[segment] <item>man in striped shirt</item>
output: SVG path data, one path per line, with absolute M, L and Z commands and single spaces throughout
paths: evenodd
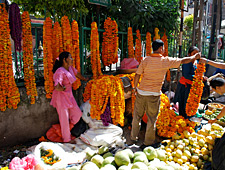
M 144 142 L 140 149 L 144 149 L 147 146 L 155 144 L 155 140 L 156 122 L 159 111 L 160 104 L 160 100 L 161 88 L 164 81 L 165 75 L 168 69 L 173 68 L 178 68 L 181 64 L 185 64 L 193 61 L 200 58 L 200 53 L 195 54 L 194 56 L 182 58 L 174 58 L 161 55 L 164 53 L 164 42 L 160 40 L 156 40 L 152 42 L 153 53 L 151 56 L 147 56 L 140 64 L 136 73 L 134 83 L 134 87 L 133 91 L 136 95 L 136 99 L 135 101 L 133 117 L 131 135 L 131 140 L 134 142 L 138 140 L 138 135 L 140 130 L 141 122 L 142 118 L 145 112 L 148 118 L 145 136 Z M 139 86 L 137 87 L 141 74 L 143 76 Z

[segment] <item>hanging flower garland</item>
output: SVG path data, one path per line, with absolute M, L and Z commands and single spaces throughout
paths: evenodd
M 91 106 L 91 111 L 90 113 L 92 118 L 100 119 L 106 108 L 108 101 L 110 101 L 110 108 L 112 121 L 114 125 L 120 124 L 122 127 L 124 124 L 124 117 L 125 105 L 124 92 L 122 80 L 118 77 L 116 77 L 112 75 L 105 75 L 100 78 L 93 80 L 93 82 L 89 84 L 91 87 L 91 98 L 90 102 Z M 90 90 L 85 90 L 86 92 Z
M 43 52 L 44 56 L 43 58 L 44 70 L 45 88 L 46 94 L 46 98 L 50 98 L 52 97 L 52 93 L 54 89 L 53 82 L 53 71 L 52 73 L 53 65 L 53 57 L 52 40 L 53 35 L 52 26 L 52 21 L 48 16 L 45 21 L 43 27 Z
M 72 25 L 72 42 L 73 46 L 74 56 L 73 64 L 74 66 L 78 71 L 79 72 L 81 71 L 80 64 L 80 55 L 79 40 L 79 34 L 78 25 L 77 21 L 73 20 Z M 73 84 L 73 89 L 75 90 L 79 88 L 81 84 L 81 82 L 79 78 L 77 78 L 77 79 Z
M 187 100 L 186 109 L 187 116 L 192 116 L 196 114 L 198 107 L 198 106 L 200 102 L 203 90 L 204 85 L 203 80 L 203 74 L 205 71 L 205 64 L 200 63 L 198 64 L 197 65 L 197 69 L 195 70 L 195 74 L 193 79 L 192 84 L 189 95 Z
M 118 48 L 118 27 L 116 21 L 111 20 L 111 18 L 109 17 L 105 20 L 104 25 L 105 32 L 103 34 L 102 51 L 102 59 L 104 66 L 109 66 L 110 64 L 117 63 L 118 61 L 118 52 L 117 54 Z
M 20 94 L 15 82 L 14 76 L 13 72 L 11 47 L 10 36 L 10 31 L 9 27 L 8 14 L 6 10 L 0 5 L 0 56 L 0 105 L 0 110 L 5 112 L 6 108 L 6 107 L 11 108 L 17 109 L 17 106 L 20 101 Z
M 153 41 L 158 40 L 156 39 L 160 39 L 160 35 L 158 34 L 159 30 L 157 27 L 154 29 L 155 36 L 153 37 Z
M 176 116 L 175 112 L 171 109 L 170 108 L 170 102 L 168 98 L 165 94 L 161 94 L 161 99 L 160 110 L 156 124 L 157 130 L 158 135 L 164 137 L 170 138 L 176 134 L 179 134 L 183 139 L 184 135 L 183 132 L 186 131 L 190 132 L 190 133 L 194 132 L 195 124 L 195 122 L 192 122 L 187 119 L 183 119 L 185 118 L 181 116 Z
M 100 58 L 99 51 L 99 38 L 97 24 L 96 22 L 92 22 L 91 27 L 91 36 L 90 41 L 91 57 L 91 62 L 92 66 L 93 78 L 95 79 L 102 75 L 101 68 Z
M 151 34 L 148 32 L 147 31 L 146 38 L 146 56 L 151 56 L 152 50 L 152 45 L 151 38 Z
M 58 55 L 62 52 L 63 52 L 62 36 L 62 30 L 60 25 L 59 22 L 55 22 L 54 24 L 53 31 L 53 37 L 52 42 L 53 46 L 52 44 L 53 48 L 53 63 L 55 63 L 56 58 L 60 56 Z
M 16 68 L 19 69 L 15 71 L 20 72 L 22 68 L 20 68 L 18 66 L 17 55 L 17 51 L 20 52 L 21 52 L 21 48 L 22 32 L 22 24 L 20 14 L 20 10 L 17 4 L 16 3 L 12 3 L 9 8 L 9 22 L 11 37 L 12 38 L 14 42 L 15 52 L 15 60 Z M 20 66 L 22 67 L 22 60 L 20 55 Z
M 33 66 L 33 59 L 32 42 L 31 23 L 29 15 L 30 14 L 26 11 L 24 11 L 22 15 L 22 22 L 23 40 L 23 51 L 24 75 L 24 79 L 26 88 L 26 92 L 28 96 L 31 96 L 31 104 L 35 104 L 35 96 L 37 96 L 37 92 L 35 80 L 35 74 Z
M 132 27 L 128 27 L 128 57 L 130 58 L 134 58 L 134 53 L 133 42 L 133 38 Z
M 141 40 L 141 35 L 139 30 L 136 31 L 136 35 L 137 39 L 136 37 L 135 53 L 135 58 L 139 63 L 139 65 L 142 59 L 142 55 L 141 57 L 142 53 L 142 49 Z
M 161 39 L 164 43 L 164 52 L 163 56 L 168 56 L 168 40 L 166 35 L 166 31 L 165 29 L 163 37 Z M 171 80 L 171 74 L 169 69 L 166 74 L 166 78 L 167 82 L 170 82 Z
M 118 26 L 116 21 L 114 21 L 116 20 L 112 21 L 112 28 L 113 42 L 113 56 L 112 63 L 114 64 L 118 62 L 118 51 L 119 43 L 118 30 Z
M 67 16 L 63 16 L 61 20 L 62 30 L 62 35 L 63 47 L 63 51 L 66 51 L 70 53 L 73 59 L 75 59 L 74 57 L 73 48 L 72 41 L 72 37 L 71 33 L 72 33 L 70 24 L 69 20 Z

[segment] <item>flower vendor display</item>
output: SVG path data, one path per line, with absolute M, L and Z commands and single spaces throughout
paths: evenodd
M 182 139 L 184 136 L 183 132 L 186 131 L 190 132 L 190 133 L 194 132 L 195 125 L 196 125 L 195 123 L 188 120 L 189 119 L 184 119 L 184 117 L 180 116 L 176 116 L 175 112 L 170 107 L 170 102 L 168 98 L 165 94 L 161 94 L 161 99 L 160 110 L 156 124 L 157 130 L 158 135 L 164 137 L 170 138 L 174 136 L 180 136 Z
M 136 37 L 135 53 L 135 58 L 139 63 L 139 65 L 142 60 L 142 50 L 141 39 L 141 35 L 139 30 L 136 31 L 136 35 L 137 39 Z
M 81 71 L 80 64 L 80 55 L 79 38 L 79 32 L 78 25 L 77 21 L 73 20 L 72 25 L 71 23 L 72 37 L 73 53 L 73 65 L 78 71 L 79 72 Z M 75 82 L 73 84 L 73 89 L 75 90 L 79 88 L 81 84 L 81 82 L 79 78 L 77 78 Z
M 153 41 L 158 40 L 156 39 L 160 39 L 160 35 L 158 34 L 159 30 L 157 27 L 154 29 L 154 32 L 155 36 L 153 37 Z
M 37 165 L 37 161 L 34 156 L 30 154 L 31 155 L 28 155 L 25 157 L 21 159 L 18 157 L 14 157 L 10 163 L 9 165 L 9 169 L 14 170 L 35 170 L 35 166 Z
M 33 64 L 33 57 L 32 42 L 31 23 L 29 15 L 30 14 L 26 11 L 24 11 L 22 15 L 22 22 L 23 40 L 23 62 L 24 74 L 24 78 L 26 90 L 27 95 L 31 97 L 31 104 L 35 104 L 35 96 L 37 96 L 37 92 L 35 80 L 35 74 Z
M 102 75 L 101 68 L 100 58 L 99 49 L 99 39 L 97 23 L 96 22 L 92 22 L 91 27 L 91 34 L 90 41 L 91 57 L 91 63 L 92 67 L 93 77 L 95 79 Z
M 104 113 L 104 118 L 106 118 L 107 114 L 111 114 L 110 116 L 114 125 L 120 124 L 122 127 L 124 124 L 124 120 L 125 102 L 123 85 L 122 80 L 118 77 L 111 75 L 105 75 L 103 76 L 102 76 L 97 79 L 92 80 L 88 82 L 83 95 L 86 102 L 89 98 L 90 99 L 89 103 L 91 104 L 91 111 L 90 113 L 92 118 L 97 120 L 101 119 L 101 115 L 105 112 L 105 115 Z M 110 111 L 105 111 L 108 103 L 109 101 L 110 105 Z M 106 120 L 107 121 L 109 121 L 108 118 L 104 120 Z
M 152 45 L 151 38 L 151 34 L 148 32 L 147 31 L 146 38 L 146 56 L 151 56 L 152 50 Z
M 20 94 L 18 89 L 16 85 L 13 73 L 11 45 L 10 38 L 10 31 L 9 27 L 8 14 L 6 10 L 0 6 L 0 57 L 0 106 L 0 110 L 5 112 L 6 108 L 6 107 L 11 108 L 17 109 L 17 106 L 20 101 Z
M 164 52 L 163 56 L 168 56 L 168 40 L 166 35 L 166 31 L 165 29 L 163 37 L 161 39 L 164 43 Z M 171 74 L 169 69 L 166 74 L 166 78 L 167 82 L 170 82 L 171 80 Z
M 46 98 L 50 98 L 52 97 L 52 93 L 54 88 L 53 83 L 53 71 L 52 73 L 53 66 L 53 46 L 52 42 L 53 36 L 52 24 L 52 20 L 48 17 L 47 17 L 44 23 L 43 28 L 43 52 L 44 56 L 43 58 L 44 70 L 44 74 L 45 84 L 44 82 L 46 94 Z
M 134 49 L 133 46 L 134 48 L 133 42 L 133 38 L 132 27 L 128 27 L 128 57 L 130 58 L 134 58 Z
M 53 31 L 53 39 L 52 43 L 53 49 L 53 62 L 54 64 L 57 57 L 58 57 L 61 52 L 63 52 L 62 36 L 62 30 L 60 25 L 59 22 L 55 22 L 54 24 Z
M 111 20 L 111 18 L 109 17 L 105 20 L 104 25 L 105 32 L 103 34 L 102 51 L 102 59 L 104 66 L 108 66 L 114 63 L 114 64 L 118 62 L 118 27 L 116 21 Z
M 201 63 L 197 64 L 197 69 L 195 70 L 195 74 L 193 78 L 192 84 L 189 95 L 187 101 L 186 108 L 186 112 L 188 116 L 192 116 L 195 115 L 198 109 L 199 104 L 201 99 L 202 94 L 204 85 L 203 80 L 203 74 L 205 71 L 205 64 Z
M 14 42 L 15 52 L 15 57 L 16 73 L 18 74 L 22 69 L 22 62 L 21 55 L 19 55 L 20 61 L 20 66 L 19 68 L 18 61 L 17 52 L 19 52 L 20 53 L 22 49 L 21 45 L 22 37 L 22 25 L 20 13 L 20 10 L 17 4 L 16 3 L 12 3 L 9 7 L 9 22 L 11 38 L 12 38 Z

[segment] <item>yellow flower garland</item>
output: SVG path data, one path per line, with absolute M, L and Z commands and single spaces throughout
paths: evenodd
M 170 102 L 168 98 L 165 94 L 161 94 L 161 99 L 160 110 L 156 124 L 157 130 L 157 132 L 159 136 L 171 138 L 173 135 L 177 134 L 177 133 L 181 135 L 181 138 L 185 137 L 184 136 L 183 132 L 186 130 L 190 132 L 190 133 L 194 132 L 195 123 L 188 120 L 189 119 L 184 119 L 184 117 L 180 116 L 176 116 L 175 112 L 170 108 Z
M 95 79 L 102 75 L 101 68 L 100 58 L 99 49 L 99 38 L 97 24 L 96 22 L 92 22 L 91 27 L 91 37 L 90 39 L 91 43 L 90 41 L 91 57 L 91 63 L 92 67 L 93 77 Z
M 128 27 L 128 57 L 130 58 L 134 58 L 134 53 L 133 42 L 133 38 L 132 27 Z
M 74 66 L 78 71 L 79 72 L 81 71 L 80 66 L 80 54 L 79 39 L 79 34 L 78 25 L 77 21 L 73 20 L 72 25 L 71 23 L 72 27 L 72 42 L 73 46 L 74 56 L 73 64 Z M 81 84 L 81 82 L 79 78 L 77 78 L 77 79 L 73 84 L 73 89 L 75 90 L 79 88 Z
M 52 97 L 52 93 L 54 89 L 53 82 L 53 71 L 52 73 L 53 65 L 53 57 L 52 40 L 53 34 L 52 25 L 52 21 L 48 16 L 45 21 L 43 27 L 43 51 L 44 55 L 43 59 L 44 69 L 45 89 L 46 93 L 46 98 L 50 98 Z
M 2 8 L 1 4 L 0 6 L 0 56 L 0 105 L 0 110 L 5 112 L 6 108 L 6 107 L 11 108 L 17 109 L 17 106 L 20 101 L 20 94 L 17 86 L 16 85 L 14 78 L 12 63 L 11 43 L 10 40 L 10 31 L 8 18 L 8 14 L 4 7 Z
M 203 82 L 203 74 L 205 71 L 205 64 L 199 63 L 201 64 L 197 64 L 197 69 L 195 70 L 195 74 L 193 79 L 192 84 L 187 101 L 186 106 L 186 113 L 188 116 L 192 116 L 196 114 L 198 107 L 198 106 L 200 102 L 203 90 L 204 85 Z
M 109 17 L 105 20 L 104 25 L 105 32 L 103 34 L 102 51 L 102 59 L 104 66 L 109 66 L 110 64 L 117 63 L 118 61 L 118 35 L 118 27 L 116 21 L 111 20 L 111 18 Z
M 53 31 L 53 62 L 55 63 L 56 58 L 60 56 L 58 55 L 62 52 L 63 52 L 62 36 L 62 30 L 60 25 L 59 22 L 55 22 L 54 24 Z
M 151 56 L 152 50 L 152 45 L 151 38 L 151 34 L 148 32 L 147 31 L 146 38 L 146 56 Z
M 31 23 L 29 15 L 30 14 L 26 11 L 24 11 L 22 15 L 22 20 L 23 44 L 23 54 L 24 72 L 24 78 L 26 89 L 27 95 L 29 96 L 30 94 L 31 98 L 31 104 L 35 104 L 35 96 L 37 96 L 37 92 L 35 80 L 35 75 L 33 65 L 33 59 L 32 42 Z
M 136 41 L 135 50 L 135 56 L 136 60 L 140 63 L 142 59 L 142 50 L 141 39 L 141 35 L 139 30 L 137 30 L 136 33 L 136 37 L 137 37 Z

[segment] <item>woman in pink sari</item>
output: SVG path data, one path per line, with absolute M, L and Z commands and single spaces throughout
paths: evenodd
M 76 81 L 76 77 L 82 80 L 87 81 L 88 79 L 83 77 L 72 65 L 73 65 L 73 60 L 70 53 L 68 52 L 62 52 L 57 59 L 53 68 L 53 70 L 54 76 L 53 74 L 54 86 L 55 88 L 52 95 L 51 105 L 56 108 L 59 116 L 59 118 L 63 142 L 72 142 L 71 139 L 70 129 L 69 124 L 71 123 L 74 125 L 79 121 L 82 115 L 82 113 L 80 109 L 77 104 L 72 92 L 72 84 Z

